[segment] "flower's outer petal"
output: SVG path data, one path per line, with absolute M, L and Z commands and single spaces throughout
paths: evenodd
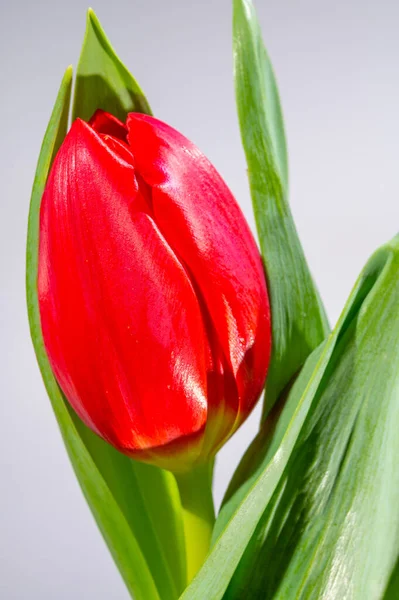
M 204 426 L 207 414 L 207 356 L 209 351 L 198 301 L 185 270 L 148 214 L 135 210 L 138 190 L 133 167 L 109 149 L 102 139 L 84 122 L 76 120 L 55 160 L 42 201 L 41 213 L 38 288 L 43 336 L 53 370 L 68 400 L 86 424 L 120 450 L 137 455 L 138 450 L 149 452 L 187 436 L 195 436 Z
M 246 417 L 261 393 L 270 357 L 270 312 L 263 267 L 257 246 L 241 211 L 224 181 L 206 158 L 189 140 L 166 124 L 146 115 L 131 113 L 128 117 L 128 141 L 132 150 L 137 170 L 151 188 L 154 216 L 156 222 L 168 242 L 186 266 L 193 280 L 199 288 L 227 363 L 238 388 L 239 408 L 236 426 Z

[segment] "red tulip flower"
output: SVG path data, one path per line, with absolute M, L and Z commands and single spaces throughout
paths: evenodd
M 270 356 L 270 312 L 264 274 L 258 249 L 236 201 L 216 170 L 192 143 L 166 124 L 144 114 L 129 114 L 126 125 L 107 113 L 98 110 L 89 124 L 77 118 L 58 152 L 48 179 L 41 206 L 38 287 L 41 322 L 45 345 L 54 374 L 66 398 L 86 425 L 123 453 L 176 471 L 209 459 L 247 417 L 262 392 Z

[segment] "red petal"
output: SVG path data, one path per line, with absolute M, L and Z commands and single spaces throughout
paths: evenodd
M 264 274 L 258 249 L 243 215 L 233 196 L 220 176 L 203 154 L 187 139 L 169 126 L 149 116 L 133 113 L 128 116 L 128 140 L 133 152 L 138 172 L 151 187 L 154 217 L 157 224 L 170 245 L 187 267 L 191 276 L 199 287 L 229 368 L 237 383 L 240 403 L 240 413 L 237 420 L 242 421 L 254 405 L 263 387 L 270 354 L 270 314 Z
M 134 158 L 130 148 L 127 143 L 125 143 L 114 137 L 107 134 L 101 134 L 100 132 L 99 136 L 108 147 L 123 160 L 128 163 L 134 166 Z
M 110 135 L 117 138 L 122 141 L 126 143 L 127 141 L 127 128 L 125 124 L 120 121 L 115 116 L 100 109 L 98 109 L 93 115 L 89 121 L 89 125 L 98 133 Z
M 86 424 L 117 447 L 128 452 L 158 446 L 202 430 L 207 415 L 206 394 L 207 346 L 201 314 L 194 291 L 184 269 L 149 216 L 132 211 L 138 192 L 133 167 L 116 156 L 85 123 L 79 120 L 74 123 L 56 158 L 44 193 L 41 210 L 38 289 L 42 327 L 46 348 L 57 379 L 69 401 Z

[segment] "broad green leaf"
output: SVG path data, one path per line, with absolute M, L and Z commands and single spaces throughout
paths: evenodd
M 363 286 L 369 292 L 345 329 L 340 332 L 340 338 L 312 404 L 284 473 L 246 551 L 225 598 L 241 598 L 243 590 L 249 597 L 276 598 L 318 598 L 358 600 L 382 598 L 399 556 L 399 471 L 397 465 L 399 443 L 399 236 L 372 257 L 363 277 Z
M 320 351 L 316 366 L 306 385 L 294 385 L 288 395 L 286 406 L 293 405 L 296 409 L 280 441 L 276 429 L 276 450 L 265 468 L 257 478 L 219 537 L 198 575 L 182 596 L 186 600 L 219 600 L 223 598 L 314 598 L 370 600 L 383 597 L 399 555 L 399 472 L 395 461 L 399 451 L 399 325 L 399 238 L 395 238 L 371 257 L 357 282 L 337 326 Z
M 251 0 L 233 0 L 233 33 L 236 100 L 242 139 L 247 161 L 249 182 L 262 254 L 266 271 L 271 305 L 272 325 L 272 353 L 266 388 L 264 412 L 266 416 L 285 387 L 302 366 L 310 353 L 325 339 L 329 329 L 324 310 L 304 256 L 288 203 L 288 163 L 282 114 L 277 87 L 271 64 L 263 44 L 260 29 Z
M 33 187 L 28 226 L 27 257 L 27 301 L 32 340 L 47 391 L 74 469 L 88 503 L 130 592 L 137 599 L 156 600 L 177 598 L 184 587 L 186 579 L 184 537 L 180 499 L 174 475 L 151 466 L 138 463 L 120 454 L 86 428 L 67 403 L 52 373 L 45 350 L 41 331 L 37 292 L 38 242 L 40 204 L 45 184 L 52 161 L 66 133 L 70 98 L 72 70 L 68 69 L 62 83 L 43 143 Z
M 138 84 L 116 54 L 93 10 L 89 9 L 87 15 L 87 23 L 85 37 L 77 70 L 73 108 L 73 119 L 79 117 L 88 121 L 95 111 L 100 108 L 113 114 L 124 121 L 128 112 L 139 112 L 151 114 L 151 110 L 143 92 Z

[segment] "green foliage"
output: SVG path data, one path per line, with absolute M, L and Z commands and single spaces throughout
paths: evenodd
M 233 32 L 236 97 L 242 140 L 247 160 L 249 181 L 258 233 L 267 276 L 271 304 L 272 324 L 272 354 L 266 388 L 264 415 L 267 415 L 282 391 L 301 367 L 310 353 L 324 340 L 329 330 L 324 310 L 304 256 L 288 203 L 288 163 L 283 121 L 277 87 L 272 67 L 263 44 L 259 26 L 252 3 L 248 0 L 234 0 Z
M 329 330 L 323 307 L 309 270 L 295 227 L 288 203 L 288 162 L 283 120 L 276 81 L 269 58 L 264 47 L 259 26 L 251 0 L 234 0 L 233 31 L 236 94 L 237 106 L 242 138 L 247 160 L 250 185 L 261 248 L 267 275 L 272 317 L 272 355 L 267 379 L 263 419 L 259 433 L 241 461 L 228 488 L 214 532 L 214 541 L 222 530 L 255 479 L 270 459 L 271 436 L 279 417 L 282 401 L 309 355 L 324 341 Z M 278 428 L 282 436 L 281 422 Z
M 257 435 L 247 450 L 231 480 L 214 527 L 213 538 L 214 543 L 223 530 L 239 505 L 257 479 L 265 469 L 275 453 L 277 451 L 296 409 L 298 400 L 300 399 L 319 360 L 325 345 L 324 341 L 308 358 L 303 368 L 286 397 L 281 398 L 268 417 L 263 423 Z
M 396 463 L 399 447 L 399 321 L 399 236 L 381 249 L 370 259 L 357 282 L 345 309 L 334 331 L 315 357 L 316 363 L 308 380 L 291 388 L 281 417 L 282 433 L 281 442 L 277 424 L 272 456 L 254 482 L 216 542 L 202 569 L 183 595 L 184 600 L 258 598 L 318 598 L 363 600 L 369 598 L 392 598 L 397 590 L 397 575 L 395 569 L 399 555 L 399 474 Z
M 399 476 L 396 461 L 399 451 L 399 326 L 399 237 L 373 256 L 363 275 L 351 317 L 340 332 L 337 346 L 329 361 L 328 367 L 315 396 L 285 471 L 264 514 L 261 519 L 226 594 L 226 598 L 241 598 L 242 589 L 252 598 L 350 598 L 382 598 L 399 555 Z

